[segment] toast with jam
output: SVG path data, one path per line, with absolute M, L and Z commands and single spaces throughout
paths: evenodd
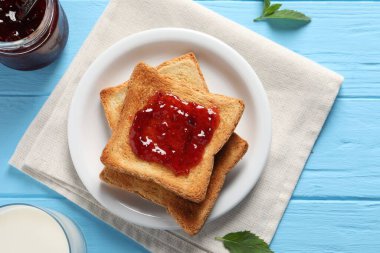
M 102 153 L 101 160 L 106 166 L 141 179 L 154 182 L 184 198 L 198 203 L 204 200 L 212 171 L 215 154 L 220 150 L 230 137 L 239 121 L 244 109 L 244 104 L 241 100 L 221 95 L 202 92 L 188 87 L 186 85 L 159 74 L 157 70 L 143 63 L 139 63 L 135 68 L 128 83 L 128 87 L 120 119 L 110 139 Z M 168 121 L 175 126 L 167 131 L 168 135 L 163 138 L 157 135 Z M 182 155 L 187 155 L 191 152 L 195 155 L 179 162 L 180 157 L 175 155 L 182 149 Z M 187 138 L 188 143 L 183 147 L 182 138 Z M 203 152 L 200 153 L 200 146 L 205 143 Z M 186 134 L 187 130 L 193 131 L 190 137 Z M 169 146 L 162 147 L 167 141 L 171 142 Z M 170 136 L 171 131 L 179 134 L 175 136 Z M 191 165 L 191 169 L 184 167 L 189 164 Z M 192 106 L 188 111 L 186 106 Z M 183 118 L 189 116 L 189 121 Z M 193 163 L 194 158 L 200 158 Z M 162 111 L 166 104 L 166 111 Z M 203 144 L 201 138 L 206 140 Z M 179 121 L 183 125 L 177 125 Z M 182 141 L 176 142 L 176 138 Z
M 214 168 L 210 180 L 205 199 L 201 203 L 196 203 L 183 198 L 153 182 L 147 181 L 131 175 L 117 171 L 111 168 L 105 167 L 100 175 L 102 181 L 112 186 L 136 193 L 144 198 L 153 202 L 166 208 L 168 212 L 187 233 L 191 235 L 197 234 L 204 224 L 216 201 L 225 179 L 226 175 L 244 155 L 248 147 L 248 143 L 236 134 L 234 133 L 215 157 Z M 208 92 L 207 86 L 205 82 L 197 60 L 193 53 L 189 53 L 163 63 L 157 67 L 159 73 L 179 82 L 186 83 L 187 86 L 201 91 Z M 118 86 L 107 88 L 101 92 L 101 101 L 111 130 L 115 129 L 119 120 L 126 93 L 128 81 Z

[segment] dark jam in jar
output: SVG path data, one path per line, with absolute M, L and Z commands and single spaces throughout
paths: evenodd
M 23 1 L 21 0 L 0 0 L 0 41 L 8 42 L 12 41 L 16 41 L 26 37 L 34 32 L 41 23 L 45 13 L 46 7 L 46 0 L 37 0 L 33 7 L 30 11 L 27 16 L 20 20 L 20 16 L 24 10 L 22 7 Z
M 205 148 L 211 140 L 215 130 L 218 126 L 220 121 L 218 108 L 205 108 L 204 106 L 191 102 L 185 101 L 174 95 L 158 92 L 150 98 L 146 106 L 136 113 L 130 132 L 130 141 L 133 152 L 141 159 L 162 164 L 171 169 L 177 175 L 187 175 L 191 168 L 199 164 L 202 159 Z
M 12 68 L 22 70 L 31 70 L 43 67 L 51 63 L 56 60 L 65 47 L 68 37 L 69 30 L 66 16 L 58 0 L 38 0 L 29 13 L 22 19 L 19 18 L 22 11 L 21 5 L 24 0 L 0 0 L 0 62 L 5 65 Z

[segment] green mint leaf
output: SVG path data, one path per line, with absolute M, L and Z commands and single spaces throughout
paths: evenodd
M 254 21 L 259 21 L 267 19 L 280 19 L 295 20 L 305 22 L 310 22 L 311 20 L 309 17 L 302 13 L 297 11 L 285 9 L 283 10 L 278 10 L 281 8 L 282 4 L 271 4 L 270 0 L 264 0 L 264 5 L 262 13 L 262 15 L 254 19 Z
M 270 0 L 264 0 L 264 3 L 263 14 L 265 10 L 269 7 L 271 3 Z
M 272 14 L 278 10 L 282 5 L 283 4 L 274 4 L 272 5 L 268 8 L 264 10 L 263 16 L 266 17 L 264 16 L 268 16 Z
M 309 17 L 302 13 L 297 11 L 284 9 L 285 10 L 281 10 L 277 11 L 270 15 L 262 17 L 261 20 L 266 19 L 279 19 L 296 20 L 306 22 L 310 22 L 311 20 Z
M 223 237 L 216 237 L 215 239 L 223 242 L 225 248 L 229 250 L 230 253 L 275 253 L 271 251 L 267 243 L 266 243 L 261 239 L 257 236 L 249 231 L 242 231 L 240 232 L 236 232 L 227 234 Z

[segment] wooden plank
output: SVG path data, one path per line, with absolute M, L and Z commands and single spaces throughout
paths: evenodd
M 252 22 L 252 19 L 260 15 L 262 3 L 247 1 L 229 1 L 225 2 L 213 1 L 200 1 L 201 4 L 234 21 L 275 41 L 280 44 L 325 66 L 345 76 L 345 81 L 341 91 L 340 96 L 350 97 L 355 96 L 364 96 L 375 97 L 380 95 L 380 45 L 379 41 L 380 35 L 380 25 L 377 21 L 380 17 L 380 2 L 284 2 L 284 8 L 294 9 L 304 12 L 313 18 L 311 23 L 299 29 L 283 29 L 273 24 L 266 22 Z
M 371 253 L 378 253 L 380 248 L 380 203 L 371 201 L 308 201 L 296 200 L 291 201 L 278 229 L 271 246 L 275 252 L 310 253 L 356 253 L 360 252 Z
M 0 198 L 0 206 L 5 204 L 16 203 L 26 203 L 59 211 L 73 220 L 80 228 L 84 235 L 87 245 L 87 252 L 92 253 L 102 253 L 106 252 L 119 253 L 131 252 L 135 253 L 147 253 L 148 251 L 134 241 L 120 233 L 119 232 L 103 222 L 95 218 L 90 214 L 74 204 L 65 199 L 59 200 L 51 199 L 25 198 L 14 200 Z
M 368 198 L 379 199 L 380 181 L 380 172 L 379 168 L 380 160 L 380 101 L 375 99 L 338 99 L 313 150 L 293 197 L 332 198 L 341 198 L 345 199 L 350 198 Z
M 275 41 L 340 73 L 346 77 L 340 96 L 349 97 L 355 96 L 376 97 L 380 95 L 379 77 L 380 69 L 380 44 L 378 40 L 380 36 L 380 23 L 376 21 L 380 18 L 380 2 L 374 2 L 288 2 L 284 3 L 284 7 L 300 10 L 312 17 L 312 22 L 306 26 L 295 30 L 282 29 L 275 25 L 265 22 L 255 23 L 251 20 L 260 14 L 262 2 L 254 1 L 199 1 L 202 5 L 223 15 Z M 33 72 L 26 72 L 12 71 L 0 65 L 0 94 L 25 94 L 48 95 L 66 69 L 72 59 L 106 5 L 108 1 L 86 1 L 62 0 L 63 5 L 68 15 L 71 28 L 68 46 L 60 60 L 47 68 Z

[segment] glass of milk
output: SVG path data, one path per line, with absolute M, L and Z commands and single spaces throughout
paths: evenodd
M 23 204 L 12 204 L 10 205 L 0 206 L 0 252 L 9 253 L 71 253 L 86 253 L 86 246 L 84 238 L 80 230 L 70 219 L 58 212 L 49 209 L 36 207 L 31 205 Z

